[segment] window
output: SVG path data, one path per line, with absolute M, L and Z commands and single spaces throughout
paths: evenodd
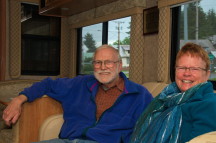
M 21 3 L 21 38 L 22 38 L 21 43 L 21 74 L 24 75 L 59 75 L 60 71 L 60 18 L 44 16 L 39 15 L 38 12 L 38 6 L 24 3 Z
M 211 81 L 216 81 L 216 25 L 216 1 L 214 0 L 202 0 L 198 1 L 191 1 L 193 2 L 183 4 L 172 8 L 172 41 L 171 45 L 172 47 L 171 52 L 172 50 L 171 61 L 172 61 L 171 66 L 171 78 L 173 82 L 175 73 L 174 75 L 175 58 L 178 51 L 186 42 L 192 42 L 196 43 L 200 45 L 208 52 L 211 62 L 211 75 L 209 79 Z
M 127 18 L 123 18 L 96 24 L 84 27 L 78 29 L 78 58 L 78 74 L 93 74 L 92 60 L 93 54 L 97 47 L 101 46 L 103 44 L 107 44 L 111 45 L 117 49 L 118 49 L 122 58 L 123 64 L 123 72 L 128 76 L 129 67 L 130 49 L 130 29 L 131 17 L 125 17 Z

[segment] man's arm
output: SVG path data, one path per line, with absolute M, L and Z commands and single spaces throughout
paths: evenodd
M 12 124 L 16 123 L 16 122 L 18 119 L 21 113 L 22 105 L 23 103 L 27 101 L 27 97 L 24 95 L 20 95 L 16 97 L 12 99 L 12 100 L 6 108 L 3 113 L 3 117 L 2 117 L 6 124 L 6 125 L 10 126 Z

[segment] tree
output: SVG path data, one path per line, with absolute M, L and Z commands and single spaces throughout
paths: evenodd
M 215 35 L 215 31 L 216 17 L 216 12 L 215 14 L 214 10 L 209 10 L 208 13 L 206 13 L 204 12 L 202 7 L 198 4 L 198 37 L 199 39 L 203 39 L 207 38 L 211 35 Z M 188 5 L 188 16 L 187 20 L 188 30 L 188 39 L 196 39 L 196 3 L 192 3 Z M 180 32 L 181 30 L 180 36 L 182 40 L 183 38 L 184 33 L 183 27 L 184 29 L 184 23 L 183 25 L 185 18 L 184 20 L 184 16 L 183 12 L 185 11 L 182 11 L 181 14 L 181 18 L 180 23 L 181 21 L 180 28 Z
M 209 35 L 216 35 L 216 14 L 214 10 L 212 9 L 210 10 L 209 10 L 207 14 L 207 18 L 206 22 L 208 26 L 206 27 L 209 29 L 205 30 L 209 32 L 208 36 Z
M 131 23 L 131 22 L 130 20 L 129 25 L 127 28 L 130 30 L 127 32 L 126 33 L 130 36 Z
M 197 39 L 195 38 L 196 36 L 196 14 L 197 16 L 196 11 L 196 3 L 191 3 L 190 5 L 189 3 L 188 10 L 188 14 L 189 12 L 188 19 L 188 38 L 191 39 Z M 204 29 L 205 25 L 206 24 L 202 24 L 206 22 L 206 16 L 202 8 L 198 3 L 198 15 L 199 17 L 198 16 L 199 29 L 198 29 L 199 38 L 203 37 L 205 35 L 205 31 L 201 30 Z M 199 3 L 201 2 L 197 2 Z
M 87 33 L 84 37 L 84 42 L 83 42 L 88 49 L 87 53 L 88 52 L 94 52 L 96 49 L 96 42 L 93 38 L 93 35 L 89 33 Z
M 121 42 L 120 40 L 120 45 L 130 45 L 130 37 L 125 37 Z M 114 45 L 118 45 L 118 41 L 116 41 L 112 44 Z

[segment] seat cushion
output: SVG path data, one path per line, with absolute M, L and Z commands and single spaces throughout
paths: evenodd
M 147 88 L 154 98 L 155 97 L 168 85 L 167 83 L 159 82 L 147 82 L 142 85 Z
M 215 143 L 216 141 L 216 131 L 212 131 L 214 132 L 211 132 L 198 136 L 194 138 L 188 142 L 186 143 Z
M 12 130 L 10 129 L 3 129 L 1 130 L 0 131 L 0 143 L 13 143 L 13 137 Z
M 64 121 L 63 119 L 63 115 L 61 114 L 56 114 L 58 115 L 53 115 L 48 117 L 43 123 L 41 127 L 40 126 L 39 139 L 40 141 L 45 140 L 53 139 L 54 138 L 58 138 L 59 133 L 62 125 Z

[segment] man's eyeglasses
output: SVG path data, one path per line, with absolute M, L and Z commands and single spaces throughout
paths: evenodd
M 114 61 L 106 60 L 104 61 L 93 61 L 92 63 L 95 69 L 96 68 L 100 68 L 103 63 L 107 68 L 112 68 L 113 67 L 115 63 L 120 62 L 118 61 Z
M 184 72 L 188 69 L 191 73 L 196 73 L 202 71 L 206 71 L 208 70 L 203 68 L 197 67 L 188 67 L 176 66 L 176 71 L 179 72 Z

